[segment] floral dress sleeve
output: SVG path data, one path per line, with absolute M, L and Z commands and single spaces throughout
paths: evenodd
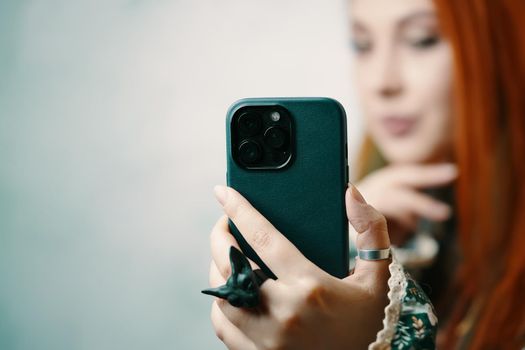
M 435 342 L 437 326 L 437 318 L 433 307 L 429 299 L 419 286 L 403 269 L 402 265 L 394 257 L 389 267 L 391 275 L 388 282 L 389 288 L 388 296 L 389 302 L 385 309 L 385 317 L 383 321 L 383 329 L 378 332 L 376 339 L 373 343 L 369 345 L 369 350 L 397 349 L 426 349 L 431 350 L 435 349 Z

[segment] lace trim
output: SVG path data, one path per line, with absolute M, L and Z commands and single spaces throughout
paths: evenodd
M 389 266 L 390 276 L 388 281 L 389 291 L 387 295 L 389 299 L 389 303 L 385 308 L 385 317 L 383 320 L 383 329 L 378 332 L 375 341 L 369 345 L 368 350 L 382 350 L 391 349 L 391 343 L 394 337 L 401 310 L 402 302 L 405 296 L 407 283 L 406 277 L 402 266 L 393 255 L 392 260 Z

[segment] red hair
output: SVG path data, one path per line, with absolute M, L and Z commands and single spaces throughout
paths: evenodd
M 475 317 L 470 330 L 472 337 L 469 343 L 471 349 L 516 349 L 525 345 L 525 226 L 525 33 L 522 27 L 525 20 L 525 0 L 435 0 L 443 30 L 453 46 L 455 64 L 456 153 L 460 174 L 457 186 L 457 198 L 459 221 L 459 241 L 463 257 L 458 276 L 459 296 L 446 335 L 447 349 L 462 337 L 460 323 L 470 312 L 475 312 Z

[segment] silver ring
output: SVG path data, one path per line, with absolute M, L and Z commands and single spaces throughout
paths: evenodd
M 387 249 L 378 249 L 362 250 L 358 250 L 358 257 L 362 260 L 376 261 L 377 260 L 385 260 L 390 258 L 391 257 L 391 253 L 390 248 L 385 248 Z

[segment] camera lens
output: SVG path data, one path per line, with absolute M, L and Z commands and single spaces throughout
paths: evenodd
M 262 122 L 261 118 L 259 114 L 254 112 L 246 112 L 239 117 L 238 121 L 238 125 L 241 132 L 246 136 L 252 136 L 258 133 L 262 126 Z
M 253 164 L 257 162 L 261 157 L 261 149 L 259 145 L 254 141 L 246 140 L 241 143 L 239 147 L 239 157 L 242 162 L 246 164 Z
M 273 148 L 277 149 L 281 148 L 286 144 L 287 140 L 287 134 L 282 128 L 278 127 L 270 127 L 265 131 L 264 135 L 264 139 L 267 144 Z

